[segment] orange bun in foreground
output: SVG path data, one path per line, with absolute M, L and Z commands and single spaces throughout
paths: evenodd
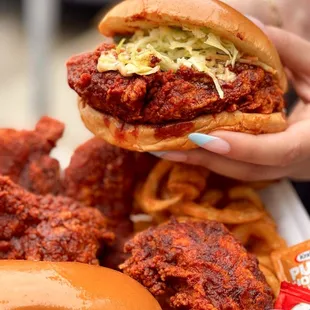
M 141 285 L 131 278 L 119 272 L 109 269 L 101 267 L 78 263 L 63 263 L 20 261 L 13 260 L 9 261 L 4 260 L 0 262 L 0 309 L 5 310 L 46 310 L 50 309 L 75 310 L 81 310 L 85 309 L 96 310 L 160 310 L 162 309 L 150 293 Z

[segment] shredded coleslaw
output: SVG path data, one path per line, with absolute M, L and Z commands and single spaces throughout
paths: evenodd
M 161 71 L 166 71 L 171 70 L 176 71 L 182 66 L 190 67 L 207 74 L 212 78 L 220 98 L 224 98 L 224 93 L 222 89 L 221 84 L 225 82 L 233 82 L 236 77 L 235 73 L 229 70 L 229 66 L 235 67 L 236 62 L 247 63 L 263 67 L 264 70 L 275 73 L 274 69 L 262 63 L 256 57 L 243 57 L 232 43 L 217 36 L 206 29 L 196 28 L 184 28 L 161 27 L 144 31 L 139 30 L 127 41 L 123 38 L 116 48 L 102 53 L 98 61 L 97 69 L 99 72 L 114 71 L 119 71 L 123 76 L 142 75 L 149 75 Z M 154 65 L 151 60 L 154 56 L 159 60 Z

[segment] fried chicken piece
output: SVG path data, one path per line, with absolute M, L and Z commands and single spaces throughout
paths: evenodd
M 116 218 L 129 216 L 132 208 L 134 178 L 135 160 L 134 153 L 110 145 L 103 140 L 98 138 L 93 138 L 77 148 L 71 159 L 70 165 L 65 171 L 64 183 L 66 196 L 71 197 L 90 206 L 96 207 L 107 216 L 112 218 Z
M 34 193 L 44 195 L 50 193 L 57 194 L 61 191 L 60 172 L 60 167 L 58 161 L 49 156 L 51 150 L 55 147 L 57 140 L 61 138 L 65 127 L 62 123 L 47 117 L 43 117 L 37 124 L 34 131 L 22 130 L 20 131 L 12 129 L 0 129 L 0 174 L 10 177 L 15 183 L 19 184 L 26 189 Z
M 95 207 L 108 217 L 108 228 L 115 233 L 115 241 L 113 245 L 108 248 L 100 259 L 101 265 L 118 270 L 118 265 L 124 262 L 127 257 L 123 250 L 125 242 L 132 236 L 133 230 L 133 224 L 129 218 L 133 205 L 133 195 L 135 184 L 140 181 L 144 180 L 158 159 L 150 154 L 145 154 L 128 151 L 111 145 L 98 138 L 93 138 L 77 148 L 71 159 L 70 165 L 65 171 L 64 183 L 65 195 L 73 198 L 89 206 Z
M 237 110 L 247 113 L 259 113 L 268 114 L 282 111 L 284 105 L 283 94 L 278 82 L 271 73 L 266 72 L 262 68 L 246 64 L 236 63 L 234 68 L 228 68 L 237 75 L 234 81 L 223 83 L 222 88 L 225 95 L 223 99 L 220 98 L 212 78 L 207 74 L 188 67 L 182 66 L 176 71 L 160 71 L 153 74 L 142 76 L 135 74 L 129 77 L 125 77 L 118 71 L 99 72 L 97 68 L 98 60 L 102 53 L 114 49 L 115 45 L 103 43 L 94 52 L 81 54 L 70 58 L 67 63 L 68 81 L 69 86 L 89 105 L 98 111 L 130 124 L 147 124 L 158 125 L 179 121 L 189 121 L 201 115 L 211 115 L 225 111 L 232 112 Z
M 0 259 L 19 259 L 53 261 L 73 261 L 92 264 L 98 264 L 98 257 L 106 244 L 110 244 L 114 238 L 114 233 L 107 231 L 107 222 L 105 218 L 99 211 L 94 208 L 87 207 L 69 198 L 59 196 L 57 197 L 51 195 L 41 196 L 35 195 L 26 191 L 14 183 L 7 177 L 0 177 Z
M 144 179 L 157 161 L 155 157 L 148 154 L 142 154 L 125 150 L 109 144 L 99 138 L 93 138 L 77 148 L 71 159 L 70 165 L 65 171 L 64 185 L 65 189 L 65 195 L 73 198 L 84 203 L 89 206 L 97 207 L 101 211 L 110 218 L 128 218 L 132 210 L 134 185 L 140 180 Z
M 168 309 L 167 302 L 172 309 L 219 310 L 247 310 L 251 309 L 260 310 L 271 310 L 273 305 L 273 297 L 272 292 L 258 266 L 257 259 L 246 251 L 242 246 L 229 232 L 222 224 L 210 221 L 201 222 L 195 221 L 179 222 L 173 220 L 157 227 L 151 228 L 138 234 L 126 244 L 125 249 L 131 256 L 120 268 L 127 274 L 145 286 L 159 301 L 164 309 Z

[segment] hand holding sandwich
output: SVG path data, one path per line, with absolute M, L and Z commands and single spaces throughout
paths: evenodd
M 310 128 L 309 122 L 304 120 L 306 106 L 300 104 L 288 123 L 283 111 L 285 105 L 283 96 L 287 89 L 287 79 L 277 49 L 264 32 L 242 14 L 218 0 L 180 0 L 172 2 L 168 0 L 128 0 L 122 2 L 109 11 L 99 24 L 99 30 L 105 36 L 123 38 L 113 44 L 102 43 L 95 51 L 71 57 L 67 63 L 69 85 L 78 95 L 78 106 L 83 121 L 87 128 L 100 138 L 119 147 L 140 152 L 159 152 L 162 157 L 204 166 L 218 173 L 245 180 L 270 179 L 286 176 L 304 179 L 308 177 L 305 167 L 306 160 L 310 157 L 310 146 L 306 134 Z M 286 66 L 290 69 L 296 88 L 304 102 L 309 102 L 307 78 L 310 74 L 309 57 L 310 45 L 299 37 L 268 27 L 268 33 L 275 42 Z M 171 154 L 170 150 L 179 151 Z M 218 132 L 224 130 L 231 132 Z
M 310 39 L 309 31 L 310 21 L 308 17 L 310 10 L 310 4 L 308 0 L 298 0 L 294 1 L 290 0 L 246 0 L 248 1 L 240 0 L 221 0 L 223 1 L 243 14 L 252 16 L 260 20 L 266 25 L 279 27 L 283 29 L 294 33 L 306 39 Z
M 289 125 L 286 131 L 279 133 L 260 135 L 256 136 L 243 133 L 224 131 L 215 131 L 208 135 L 198 134 L 192 134 L 188 137 L 202 148 L 186 152 L 170 152 L 162 154 L 164 158 L 203 166 L 217 173 L 243 180 L 262 180 L 289 177 L 299 180 L 305 180 L 310 179 L 310 141 L 309 137 L 310 125 L 310 43 L 291 33 L 272 27 L 265 27 L 265 31 L 277 47 L 282 60 L 288 70 L 288 74 L 301 100 L 289 118 Z
M 198 147 L 187 138 L 189 134 L 198 132 L 208 134 L 213 131 L 226 130 L 256 134 L 281 132 L 287 128 L 287 121 L 283 114 L 284 102 L 283 95 L 287 89 L 287 79 L 277 51 L 264 32 L 243 15 L 220 1 L 216 0 L 180 0 L 176 1 L 164 0 L 128 0 L 120 3 L 107 13 L 98 26 L 103 36 L 123 38 L 113 44 L 102 43 L 95 51 L 71 57 L 67 62 L 69 86 L 78 94 L 78 106 L 83 121 L 87 128 L 100 138 L 119 147 L 140 152 L 151 152 L 172 150 L 184 152 Z

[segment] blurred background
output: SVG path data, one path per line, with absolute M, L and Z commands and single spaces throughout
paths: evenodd
M 80 119 L 76 104 L 76 94 L 67 86 L 65 64 L 67 59 L 74 54 L 93 49 L 105 39 L 97 30 L 97 24 L 104 12 L 117 3 L 117 0 L 0 0 L 0 66 L 1 70 L 0 81 L 0 127 L 32 128 L 41 115 L 49 115 L 66 123 L 66 129 L 64 137 L 59 144 L 57 151 L 64 161 L 68 160 L 73 148 L 87 139 L 91 135 L 84 127 Z

